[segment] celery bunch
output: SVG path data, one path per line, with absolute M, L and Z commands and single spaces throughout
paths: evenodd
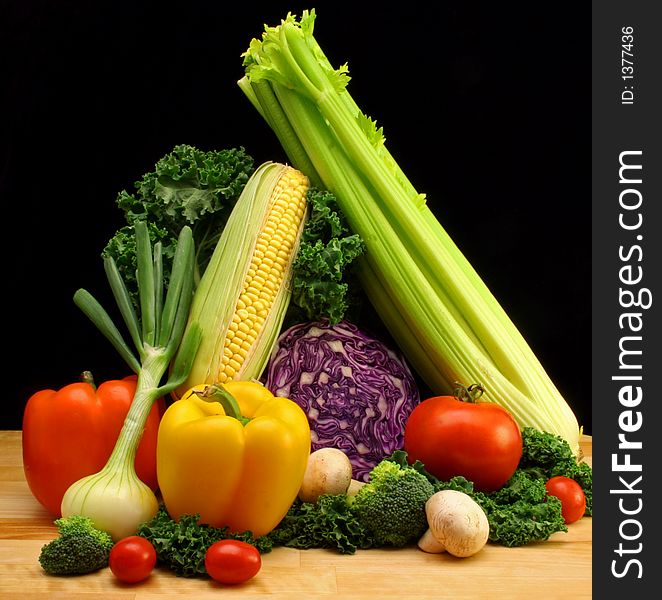
M 299 19 L 290 14 L 276 27 L 266 26 L 261 39 L 254 39 L 244 55 L 245 75 L 238 84 L 275 133 L 293 165 L 307 175 L 313 184 L 333 192 L 352 230 L 364 240 L 367 250 L 361 261 L 359 278 L 372 304 L 415 369 L 435 393 L 452 393 L 456 381 L 482 384 L 486 390 L 483 399 L 500 404 L 510 411 L 522 427 L 529 426 L 562 436 L 578 453 L 580 429 L 574 414 L 514 324 L 427 206 L 424 195 L 417 192 L 385 147 L 382 129 L 359 109 L 347 90 L 348 67 L 333 68 L 313 36 L 315 11 L 305 11 Z

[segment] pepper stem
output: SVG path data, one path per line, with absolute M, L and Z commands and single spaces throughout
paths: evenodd
M 242 416 L 241 410 L 237 401 L 231 393 L 221 384 L 207 385 L 202 392 L 197 391 L 193 392 L 199 397 L 206 401 L 215 402 L 219 402 L 223 408 L 225 415 L 236 419 L 245 425 L 252 419 Z
M 93 375 L 91 371 L 86 370 L 81 373 L 79 377 L 79 381 L 82 383 L 86 383 L 90 385 L 95 389 L 96 389 L 96 384 L 95 384 Z

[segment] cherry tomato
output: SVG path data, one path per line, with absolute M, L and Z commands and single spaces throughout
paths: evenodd
M 556 497 L 561 501 L 562 509 L 562 515 L 566 524 L 575 522 L 582 518 L 586 509 L 586 498 L 583 490 L 579 484 L 574 480 L 564 476 L 555 476 L 548 480 L 546 484 L 546 489 L 548 494 Z
M 463 476 L 474 483 L 476 491 L 493 491 L 502 487 L 515 472 L 522 455 L 522 439 L 520 429 L 511 414 L 499 405 L 488 402 L 476 402 L 472 397 L 466 401 L 454 396 L 437 396 L 425 400 L 415 407 L 409 417 L 405 427 L 404 444 L 410 463 L 420 460 L 428 472 L 441 480 L 447 480 L 455 476 Z
M 210 577 L 219 582 L 227 584 L 236 584 L 244 582 L 255 576 L 261 568 L 261 557 L 259 551 L 251 544 L 237 540 L 226 539 L 216 542 L 209 547 L 205 556 L 205 567 Z
M 156 563 L 157 557 L 155 549 L 149 540 L 139 536 L 129 536 L 117 542 L 110 551 L 109 560 L 109 566 L 113 574 L 121 581 L 128 583 L 134 583 L 142 581 L 148 577 L 152 571 Z

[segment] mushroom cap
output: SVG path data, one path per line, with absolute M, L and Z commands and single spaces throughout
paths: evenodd
M 471 556 L 481 550 L 487 542 L 489 534 L 489 523 L 483 509 L 469 496 L 465 493 L 453 490 L 443 490 L 434 494 L 426 503 L 426 513 L 430 530 L 435 539 L 451 554 L 458 557 L 466 557 Z
M 298 496 L 303 502 L 316 503 L 320 495 L 327 494 L 340 494 L 346 492 L 351 482 L 352 476 L 352 465 L 347 455 L 339 449 L 331 447 L 327 447 L 316 450 L 310 454 Z

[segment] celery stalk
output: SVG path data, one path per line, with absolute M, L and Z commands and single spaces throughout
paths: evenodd
M 278 27 L 266 27 L 261 40 L 253 40 L 244 57 L 246 73 L 238 84 L 277 136 L 293 165 L 308 175 L 314 185 L 322 186 L 334 193 L 352 229 L 365 240 L 367 251 L 360 267 L 364 288 L 374 307 L 413 366 L 435 393 L 451 393 L 456 381 L 482 384 L 486 391 L 482 399 L 500 404 L 512 413 L 522 427 L 530 426 L 562 436 L 578 453 L 580 431 L 576 417 L 513 322 L 425 203 L 425 197 L 418 193 L 387 150 L 381 129 L 362 113 L 346 88 L 349 80 L 346 66 L 334 70 L 313 36 L 315 11 L 304 11 L 300 20 L 289 14 Z

